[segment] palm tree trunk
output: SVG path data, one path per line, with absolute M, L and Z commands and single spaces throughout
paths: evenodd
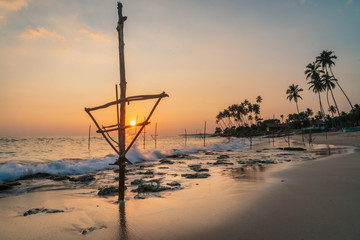
M 233 127 L 234 126 L 231 120 L 231 117 L 229 115 L 228 120 L 229 122 L 231 127 Z
M 340 112 L 337 105 L 336 101 L 334 97 L 332 89 L 330 87 L 330 90 L 333 100 L 335 104 L 335 106 L 337 110 L 339 118 L 340 118 Z
M 296 104 L 298 115 L 300 118 L 299 113 L 298 102 L 296 101 L 295 100 Z
M 340 88 L 344 95 L 347 99 L 353 111 L 354 108 L 350 100 L 347 95 L 346 95 L 344 91 L 338 82 L 338 80 L 336 80 L 336 82 L 339 88 Z M 329 67 L 332 75 L 334 79 L 335 78 L 336 79 L 332 71 L 331 67 Z
M 227 124 L 226 123 L 222 117 L 221 119 L 222 122 L 225 126 L 225 128 L 229 128 Z
M 217 124 L 220 128 L 223 133 L 224 129 L 220 121 L 218 121 Z
M 329 89 L 327 89 L 327 94 L 326 92 L 327 96 L 327 103 L 329 108 L 330 108 L 329 97 L 329 93 L 328 95 Z
M 321 100 L 320 92 L 318 92 L 320 107 L 320 111 L 322 114 L 324 118 L 325 113 L 324 115 L 324 111 Z

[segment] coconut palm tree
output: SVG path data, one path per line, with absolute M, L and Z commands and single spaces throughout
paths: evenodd
M 322 81 L 327 92 L 327 100 L 329 105 L 328 94 L 329 90 L 331 94 L 337 111 L 339 116 L 340 116 L 340 112 L 338 108 L 337 103 L 334 96 L 332 89 L 336 88 L 335 87 L 335 84 L 336 80 L 332 77 L 327 74 L 323 74 L 321 78 Z M 330 104 L 329 107 L 330 109 Z
M 320 54 L 316 59 L 316 62 L 322 65 L 323 70 L 325 67 L 327 73 L 329 67 L 329 69 L 333 78 L 334 78 L 336 83 L 348 101 L 352 109 L 354 108 L 350 100 L 342 88 L 338 81 L 335 77 L 334 75 L 331 67 L 334 66 L 335 66 L 335 62 L 333 60 L 337 59 L 337 56 L 333 54 L 335 53 L 333 51 L 323 50 Z
M 324 91 L 324 85 L 321 80 L 320 77 L 317 77 L 313 79 L 307 84 L 310 84 L 309 91 L 311 88 L 313 92 L 317 94 L 318 94 L 320 109 L 321 112 L 324 113 L 324 110 L 322 105 L 320 93 Z
M 260 95 L 256 97 L 256 103 L 261 103 L 263 99 L 262 98 Z
M 335 106 L 331 105 L 328 110 L 332 115 L 333 119 L 334 117 L 334 112 L 335 114 L 337 110 L 336 110 Z
M 321 73 L 325 73 L 323 72 L 325 71 L 319 70 L 320 65 L 318 63 L 314 62 L 313 63 L 309 63 L 306 67 L 307 69 L 305 70 L 306 78 L 307 79 L 315 79 L 319 77 Z
M 286 92 L 287 96 L 288 94 L 287 99 L 291 102 L 293 99 L 296 104 L 298 114 L 299 114 L 298 101 L 299 99 L 303 99 L 302 98 L 299 93 L 304 90 L 301 88 L 299 88 L 299 85 L 295 85 L 293 84 L 291 85 L 290 85 Z
M 307 107 L 306 112 L 310 118 L 313 114 L 313 113 L 312 109 L 308 108 Z
M 218 119 L 220 123 L 220 120 L 225 127 L 223 128 L 226 129 L 224 128 L 229 128 L 229 127 L 224 120 L 224 116 L 225 117 L 223 112 L 219 112 L 219 113 L 216 117 L 217 121 Z

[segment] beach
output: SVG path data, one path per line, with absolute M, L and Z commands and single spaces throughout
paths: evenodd
M 264 159 L 272 159 L 271 155 L 284 158 L 284 164 L 271 164 L 269 160 L 261 160 L 269 164 L 259 164 L 248 167 L 236 167 L 244 159 L 249 160 L 249 152 L 239 153 L 234 152 L 210 153 L 206 151 L 199 153 L 200 159 L 170 159 L 174 164 L 163 164 L 147 167 L 155 171 L 164 170 L 165 176 L 169 176 L 173 168 L 184 173 L 190 163 L 197 164 L 210 169 L 211 177 L 183 180 L 185 177 L 165 177 L 164 183 L 175 180 L 181 183 L 181 188 L 148 195 L 143 199 L 134 199 L 135 194 L 128 191 L 125 202 L 118 204 L 116 196 L 98 196 L 96 187 L 62 188 L 58 187 L 0 198 L 0 239 L 7 239 L 227 239 L 358 239 L 360 232 L 357 227 L 360 196 L 360 173 L 359 153 L 354 147 L 360 147 L 360 133 L 329 133 L 326 140 L 324 134 L 315 134 L 315 144 L 321 148 L 312 150 L 314 153 L 288 153 L 278 150 L 268 151 L 271 147 L 286 146 L 283 138 L 275 139 L 275 144 L 265 138 L 255 144 L 251 157 L 260 156 Z M 235 165 L 214 166 L 226 154 Z M 296 146 L 301 146 L 301 136 L 290 137 L 298 142 Z M 334 154 L 336 146 L 349 146 Z M 303 154 L 301 161 L 289 161 Z M 37 208 L 38 212 L 25 215 L 29 211 Z M 312 158 L 315 151 L 322 158 Z M 49 184 L 49 180 L 41 180 L 43 184 Z M 208 160 L 200 163 L 204 158 Z
M 247 208 L 240 212 L 217 230 L 209 232 L 209 239 L 220 239 L 220 232 L 225 233 L 225 239 L 359 239 L 360 233 L 358 226 L 359 221 L 360 183 L 360 154 L 357 149 L 351 154 L 332 156 L 313 161 L 299 163 L 285 170 L 274 172 L 268 175 L 276 183 L 264 189 L 260 194 Z M 360 133 L 330 133 L 326 139 L 325 134 L 315 134 L 314 144 L 331 144 L 341 146 L 360 146 Z M 296 140 L 301 141 L 301 137 L 297 135 Z

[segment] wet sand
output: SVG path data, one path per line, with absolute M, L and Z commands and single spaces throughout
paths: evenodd
M 358 226 L 360 219 L 360 153 L 357 149 L 352 154 L 332 156 L 318 160 L 298 163 L 285 170 L 273 172 L 267 175 L 274 183 L 265 188 L 247 208 L 235 214 L 217 228 L 208 232 L 208 239 L 215 239 L 223 234 L 223 239 L 360 239 L 360 230 Z M 315 134 L 315 144 L 332 144 L 340 146 L 351 146 L 360 147 L 360 133 L 329 133 L 326 139 L 325 134 Z M 295 137 L 300 141 L 301 137 Z
M 359 239 L 360 231 L 357 227 L 359 219 L 360 185 L 360 158 L 358 150 L 351 154 L 332 156 L 318 160 L 271 167 L 264 172 L 256 170 L 246 177 L 228 177 L 229 171 L 218 172 L 207 179 L 197 179 L 190 182 L 193 186 L 179 191 L 169 192 L 143 200 L 128 199 L 124 204 L 116 204 L 116 197 L 97 197 L 93 189 L 80 189 L 34 192 L 0 199 L 0 239 L 7 239 Z M 360 134 L 330 134 L 326 143 L 319 134 L 314 143 L 336 144 L 350 146 L 360 146 Z M 24 212 L 30 209 L 40 207 L 65 211 L 57 213 L 41 213 L 23 217 Z M 270 146 L 266 140 L 255 147 L 261 149 Z

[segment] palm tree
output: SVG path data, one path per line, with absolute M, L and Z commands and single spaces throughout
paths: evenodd
M 335 114 L 337 110 L 336 109 L 333 105 L 331 105 L 328 110 L 332 115 L 333 119 L 334 117 L 334 112 Z
M 320 92 L 324 91 L 324 85 L 321 80 L 320 77 L 316 77 L 318 78 L 313 79 L 309 82 L 307 83 L 310 84 L 309 90 L 310 89 L 312 89 L 313 92 L 317 94 L 318 94 L 320 107 L 320 111 L 323 113 L 324 112 L 321 100 Z
M 320 77 L 321 72 L 322 73 L 324 73 L 324 71 L 317 69 L 321 66 L 318 63 L 314 62 L 313 63 L 309 63 L 306 67 L 307 69 L 305 70 L 306 78 L 307 79 L 315 79 L 319 77 Z
M 313 113 L 312 109 L 308 108 L 307 107 L 306 112 L 308 115 L 309 116 L 311 117 L 313 114 Z
M 299 85 L 295 85 L 293 84 L 291 85 L 290 85 L 286 92 L 287 96 L 288 94 L 287 99 L 291 102 L 293 99 L 296 104 L 298 114 L 299 114 L 298 101 L 298 99 L 302 99 L 302 98 L 299 93 L 304 90 L 301 88 L 299 88 Z
M 352 109 L 354 108 L 350 100 L 340 85 L 338 81 L 335 77 L 334 75 L 331 67 L 334 66 L 335 66 L 335 61 L 334 63 L 333 59 L 337 59 L 337 56 L 333 54 L 335 53 L 333 51 L 323 50 L 320 54 L 316 59 L 316 62 L 320 64 L 324 70 L 325 67 L 327 74 L 327 69 L 329 68 L 333 78 L 334 78 L 336 83 L 348 101 Z
M 335 88 L 335 84 L 336 80 L 332 77 L 327 74 L 323 74 L 321 79 L 324 85 L 324 87 L 327 91 L 327 100 L 329 105 L 328 94 L 329 90 L 331 94 L 337 111 L 339 116 L 340 116 L 340 112 L 337 105 L 336 101 L 334 97 L 332 89 Z M 329 106 L 330 108 L 330 105 Z
M 256 103 L 261 103 L 263 99 L 262 98 L 260 95 L 256 97 Z

